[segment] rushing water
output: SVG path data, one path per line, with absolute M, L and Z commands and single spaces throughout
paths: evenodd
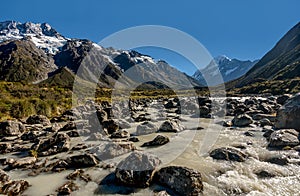
M 164 162 L 162 166 L 171 165 L 175 165 L 184 166 L 195 169 L 201 172 L 204 183 L 204 191 L 203 195 L 285 195 L 300 195 L 300 175 L 299 156 L 298 152 L 292 151 L 270 151 L 266 149 L 267 142 L 262 133 L 261 128 L 257 127 L 239 128 L 225 128 L 217 124 L 212 124 L 211 119 L 204 119 L 192 118 L 188 115 L 182 115 L 181 118 L 186 130 L 179 133 L 159 133 L 169 137 L 172 141 L 167 144 L 157 148 L 143 148 L 139 147 L 145 142 L 153 139 L 158 133 L 141 136 L 139 136 L 140 142 L 134 144 L 139 148 L 137 150 L 142 149 L 159 157 Z M 27 177 L 28 171 L 13 170 L 8 173 L 14 179 L 24 179 L 29 181 L 32 186 L 23 194 L 28 195 L 43 195 L 54 194 L 57 188 L 67 181 L 65 178 L 71 171 L 65 171 L 60 173 L 46 174 L 41 174 L 35 177 Z M 234 162 L 213 160 L 207 153 L 202 153 L 201 148 L 207 147 L 207 150 L 225 146 L 245 146 L 245 151 L 250 157 L 244 162 Z M 104 170 L 100 168 L 90 168 L 85 171 L 92 176 L 93 182 L 86 183 L 78 181 L 81 189 L 72 195 L 91 195 L 100 192 L 95 190 L 99 188 L 99 182 L 113 170 Z M 269 156 L 272 154 L 285 154 L 295 163 L 284 166 L 268 163 L 263 161 L 265 157 Z M 158 126 L 163 122 L 163 118 L 158 118 L 160 111 L 155 108 L 149 108 L 148 111 Z M 135 195 L 153 195 L 154 186 L 149 188 L 136 190 Z M 254 173 L 264 170 L 276 175 L 275 177 L 267 178 L 260 178 Z M 212 134 L 212 141 L 211 146 L 203 146 L 204 140 L 207 140 L 211 130 L 215 131 L 219 134 Z M 113 195 L 115 187 L 104 187 L 101 194 Z M 117 163 L 128 155 L 124 155 L 112 160 L 106 160 L 106 162 L 113 162 Z M 131 123 L 132 127 L 128 131 L 135 134 L 136 126 L 141 123 Z M 250 130 L 254 133 L 254 137 L 246 137 L 243 132 Z M 199 126 L 205 128 L 201 130 L 195 130 Z M 66 154 L 56 155 L 63 158 Z

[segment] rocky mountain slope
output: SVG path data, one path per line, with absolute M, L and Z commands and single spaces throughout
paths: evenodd
M 23 39 L 21 40 L 6 41 L 0 44 L 0 80 L 15 82 L 19 81 L 26 82 L 35 82 L 43 80 L 47 78 L 49 73 L 57 69 L 57 67 L 54 63 L 53 59 L 45 54 L 42 50 L 36 47 L 30 40 Z
M 197 70 L 193 75 L 194 78 L 198 80 L 201 84 L 206 85 L 207 85 L 207 83 L 203 75 L 207 77 L 213 78 L 214 77 L 220 72 L 223 78 L 224 82 L 227 82 L 238 78 L 242 76 L 254 66 L 258 61 L 258 60 L 253 61 L 247 60 L 249 61 L 243 61 L 236 59 L 231 59 L 227 57 L 224 55 L 216 57 L 215 57 L 213 61 L 204 68 L 200 70 Z M 213 84 L 217 86 L 218 83 Z
M 8 81 L 39 82 L 52 75 L 51 84 L 53 84 L 53 74 L 61 72 L 56 70 L 65 67 L 83 79 L 92 82 L 96 82 L 102 87 L 113 87 L 118 80 L 120 80 L 118 84 L 125 87 L 138 86 L 144 83 L 153 84 L 158 82 L 170 87 L 183 88 L 189 88 L 200 85 L 197 81 L 172 67 L 168 63 L 161 61 L 156 61 L 149 56 L 141 54 L 135 51 L 119 50 L 111 48 L 104 48 L 88 40 L 66 38 L 60 34 L 48 24 L 21 23 L 12 21 L 9 21 L 0 23 L 0 42 L 7 47 L 0 47 L 0 55 L 6 55 L 1 60 L 0 67 L 2 80 Z M 16 53 L 14 47 L 5 43 L 12 41 L 22 46 L 22 50 L 18 48 Z M 25 57 L 20 61 L 22 65 L 17 61 L 10 58 L 11 53 L 15 53 L 18 57 Z M 17 68 L 21 67 L 21 73 Z M 66 81 L 67 85 L 71 81 Z M 73 77 L 66 77 L 70 79 Z
M 251 88 L 255 83 L 258 85 L 264 83 L 266 85 L 275 81 L 280 82 L 280 81 L 284 82 L 285 80 L 289 81 L 297 79 L 300 75 L 300 23 L 299 23 L 285 34 L 283 38 L 276 44 L 274 48 L 267 53 L 259 62 L 242 77 L 232 82 L 227 83 L 227 87 L 230 89 L 237 88 Z M 285 88 L 293 88 L 293 83 L 292 86 Z M 283 92 L 286 89 L 282 89 Z

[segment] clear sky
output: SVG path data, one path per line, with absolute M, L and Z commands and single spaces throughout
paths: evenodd
M 244 60 L 248 59 L 252 60 L 260 58 L 291 28 L 300 21 L 300 0 L 294 0 L 193 0 L 180 1 L 176 0 L 105 0 L 53 0 L 49 1 L 39 0 L 19 0 L 13 1 L 11 0 L 1 1 L 1 9 L 0 20 L 14 20 L 22 22 L 30 21 L 33 22 L 47 22 L 63 35 L 73 38 L 86 38 L 97 42 L 109 35 L 117 31 L 130 27 L 140 25 L 163 25 L 173 27 L 183 31 L 191 35 L 201 42 L 209 51 L 214 56 L 223 55 Z M 195 68 L 182 58 L 170 52 L 150 48 L 139 50 L 148 53 L 155 58 L 164 59 L 181 70 L 191 74 Z

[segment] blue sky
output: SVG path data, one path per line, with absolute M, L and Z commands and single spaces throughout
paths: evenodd
M 246 1 L 236 0 L 211 0 L 207 1 L 197 0 L 184 1 L 170 0 L 150 0 L 146 1 L 140 0 L 89 0 L 85 1 L 81 0 L 59 0 L 44 1 L 38 0 L 1 1 L 1 9 L 0 20 L 14 20 L 22 22 L 30 21 L 33 22 L 47 22 L 62 34 L 68 37 L 85 38 L 98 42 L 107 36 L 122 29 L 139 25 L 163 25 L 173 27 L 185 32 L 193 36 L 205 46 L 213 56 L 224 54 L 232 58 L 244 59 L 248 59 L 252 60 L 260 58 L 291 28 L 300 21 L 300 14 L 299 10 L 300 4 L 300 0 L 250 0 Z M 181 70 L 190 74 L 195 70 L 195 66 L 192 65 L 183 58 L 173 53 L 162 50 L 150 48 L 146 49 L 144 48 L 139 51 L 147 53 L 156 58 L 164 59 Z

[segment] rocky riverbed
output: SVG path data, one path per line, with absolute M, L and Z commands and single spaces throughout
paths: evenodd
M 126 194 L 143 195 L 297 195 L 300 191 L 300 154 L 299 132 L 300 128 L 300 94 L 290 95 L 259 97 L 225 98 L 211 99 L 203 97 L 199 98 L 142 99 L 111 103 L 105 102 L 97 104 L 92 101 L 67 111 L 63 114 L 52 119 L 39 115 L 23 119 L 0 122 L 0 159 L 1 193 L 11 195 L 83 195 L 122 195 Z

